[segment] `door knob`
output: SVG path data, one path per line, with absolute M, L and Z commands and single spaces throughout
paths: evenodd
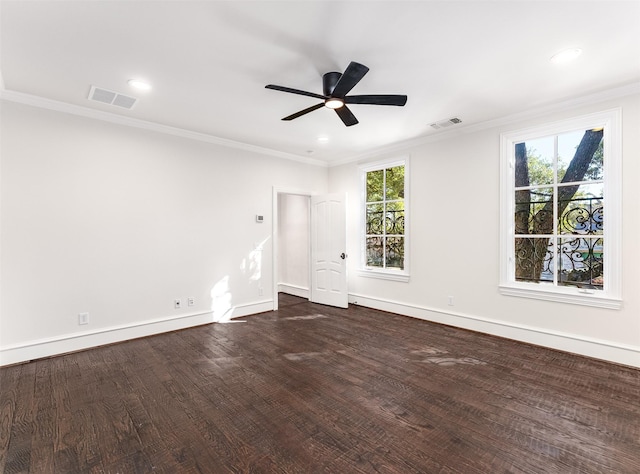
M 340 258 L 344 260 L 347 256 L 344 252 L 340 254 Z

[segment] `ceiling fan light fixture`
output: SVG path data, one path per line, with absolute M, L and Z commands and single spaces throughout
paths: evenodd
M 336 98 L 330 98 L 325 101 L 325 106 L 331 109 L 338 109 L 344 106 L 344 102 L 342 99 Z

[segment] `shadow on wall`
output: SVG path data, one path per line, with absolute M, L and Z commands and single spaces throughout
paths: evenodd
M 227 274 L 212 287 L 211 292 L 213 322 L 224 323 L 232 322 L 233 315 L 235 308 L 233 305 L 233 297 L 229 283 L 229 277 Z M 262 254 L 264 246 L 270 237 L 266 237 L 263 241 L 255 245 L 254 250 L 249 253 L 247 257 L 242 259 L 240 266 L 241 273 L 248 276 L 249 281 L 253 281 L 258 283 L 258 287 L 261 288 L 262 268 Z

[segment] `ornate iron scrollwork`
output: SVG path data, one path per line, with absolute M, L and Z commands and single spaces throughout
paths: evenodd
M 553 234 L 553 212 L 551 208 L 552 200 L 542 201 L 518 202 L 515 214 L 516 234 L 520 234 L 515 243 L 516 277 L 518 281 L 554 281 L 554 272 L 558 272 L 557 281 L 559 285 L 603 289 L 603 239 L 596 237 L 602 235 L 604 224 L 604 210 L 602 197 L 574 197 L 558 203 L 558 208 L 564 210 L 558 218 L 556 232 L 558 242 L 549 237 L 535 237 L 535 235 Z

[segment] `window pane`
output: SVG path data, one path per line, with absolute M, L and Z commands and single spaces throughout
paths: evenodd
M 404 202 L 391 202 L 386 204 L 386 218 L 385 220 L 386 234 L 395 234 L 404 235 Z
M 366 207 L 366 233 L 370 234 L 383 235 L 383 213 L 384 206 L 381 202 L 376 204 L 368 204 Z
M 515 275 L 516 281 L 541 282 L 553 282 L 553 275 L 554 255 L 553 240 L 544 238 L 515 238 Z
M 366 240 L 366 265 L 373 267 L 383 267 L 384 258 L 383 255 L 383 237 L 368 237 Z
M 366 202 L 374 202 L 383 200 L 384 174 L 384 170 L 377 170 L 377 171 L 366 172 Z
M 386 200 L 404 199 L 404 166 L 398 166 L 396 167 L 386 169 Z
M 526 175 L 519 174 L 516 184 L 516 187 L 553 184 L 554 172 L 553 164 L 554 150 L 554 136 L 530 140 L 525 143 Z
M 603 184 L 587 184 L 578 186 L 563 186 L 558 188 L 558 213 L 560 216 L 558 223 L 558 232 L 562 234 L 584 234 L 601 235 L 603 231 L 604 220 L 603 219 Z
M 386 240 L 386 268 L 397 268 L 402 270 L 404 267 L 404 237 L 388 237 Z
M 521 190 L 515 192 L 515 234 L 549 234 L 553 232 L 553 188 L 539 188 L 532 190 Z
M 579 131 L 570 132 L 558 135 L 558 182 L 561 182 L 569 165 L 569 164 L 574 157 L 579 144 L 584 134 L 584 130 L 577 130 Z
M 365 220 L 365 266 L 384 269 L 389 268 L 404 270 L 404 264 L 405 220 L 406 216 L 404 195 L 405 181 L 405 164 L 373 171 L 365 172 L 366 183 Z
M 583 288 L 599 289 L 603 290 L 603 238 L 563 238 L 558 240 L 560 252 L 560 262 L 558 270 L 558 283 L 562 286 L 575 286 Z
M 593 139 L 598 139 L 601 135 L 593 136 L 593 130 L 571 132 L 558 135 L 558 183 L 563 181 L 567 169 L 574 158 L 579 145 L 585 136 L 585 134 L 591 134 Z M 571 181 L 585 181 L 600 180 L 604 178 L 603 165 L 604 167 L 603 154 L 603 142 L 601 138 L 599 144 L 593 155 L 588 156 L 589 163 L 583 176 L 580 172 L 579 179 L 571 178 Z

